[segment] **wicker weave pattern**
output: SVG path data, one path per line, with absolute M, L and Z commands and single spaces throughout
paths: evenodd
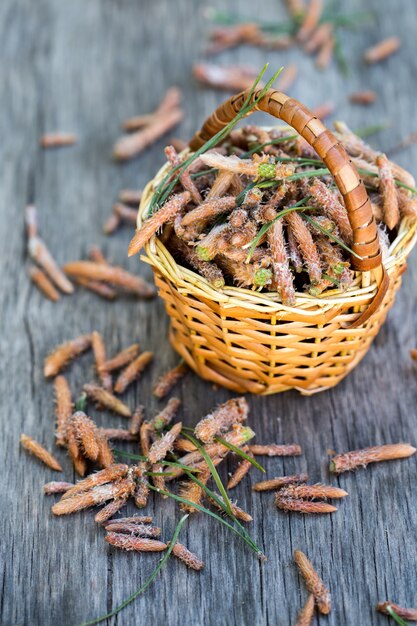
M 176 264 L 167 251 L 163 252 L 158 241 L 156 252 L 158 259 L 155 269 L 155 281 L 171 321 L 170 340 L 174 348 L 201 377 L 240 393 L 270 394 L 295 388 L 305 394 L 311 394 L 335 386 L 361 360 L 384 321 L 401 283 L 401 275 L 406 266 L 404 260 L 390 269 L 390 286 L 381 307 L 362 327 L 351 329 L 342 327 L 359 315 L 352 304 L 359 302 L 367 304 L 371 301 L 376 289 L 352 289 L 352 302 L 347 293 L 343 299 L 333 295 L 334 305 L 324 303 L 318 308 L 313 297 L 310 302 L 299 303 L 305 308 L 283 311 L 279 305 L 274 307 L 260 304 L 262 294 L 255 295 L 252 307 L 239 303 L 243 290 L 229 287 L 227 297 L 221 301 L 213 300 L 207 292 L 210 288 L 205 281 L 188 270 L 177 265 L 177 275 L 174 283 L 170 271 L 166 272 L 169 262 Z M 154 264 L 155 257 L 152 252 L 149 260 Z M 415 227 L 411 245 L 415 241 Z
M 156 282 L 161 296 L 165 301 L 167 311 L 171 318 L 170 340 L 174 348 L 201 377 L 240 393 L 270 394 L 295 388 L 307 395 L 334 386 L 360 361 L 383 322 L 401 283 L 400 276 L 393 282 L 377 315 L 362 328 L 348 331 L 339 326 L 347 317 L 345 310 L 327 323 L 318 326 L 314 321 L 306 322 L 295 321 L 279 322 L 277 315 L 271 315 L 267 321 L 261 317 L 246 315 L 242 317 L 240 308 L 225 309 L 222 305 L 208 300 L 204 302 L 186 294 L 182 294 L 160 275 L 156 273 Z
M 349 373 L 362 359 L 383 323 L 401 285 L 401 277 L 406 268 L 406 260 L 417 239 L 417 220 L 403 219 L 383 265 L 378 243 L 373 240 L 375 225 L 366 191 L 355 171 L 351 177 L 352 167 L 346 154 L 338 147 L 332 134 L 299 103 L 277 92 L 272 92 L 257 107 L 271 112 L 271 99 L 280 106 L 279 116 L 289 122 L 311 143 L 326 162 L 342 192 L 354 232 L 354 242 L 365 258 L 361 270 L 356 272 L 353 285 L 345 293 L 336 289 L 317 297 L 297 292 L 295 307 L 283 306 L 274 292 L 258 292 L 232 287 L 217 291 L 202 277 L 177 263 L 159 239 L 155 237 L 145 246 L 146 256 L 141 258 L 153 267 L 156 284 L 171 319 L 170 342 L 193 370 L 203 378 L 239 393 L 271 394 L 295 388 L 303 394 L 308 395 L 333 387 Z M 191 142 L 191 147 L 195 149 L 227 123 L 241 107 L 245 93 L 230 99 L 209 118 Z M 166 164 L 144 190 L 138 217 L 138 227 L 145 217 L 155 188 L 168 171 Z

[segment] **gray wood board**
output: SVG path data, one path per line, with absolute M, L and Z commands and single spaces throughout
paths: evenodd
M 150 268 L 125 255 L 131 233 L 127 228 L 108 239 L 100 231 L 120 188 L 144 185 L 163 162 L 162 141 L 131 163 L 119 167 L 111 161 L 111 149 L 124 118 L 154 108 L 166 87 L 176 83 L 184 90 L 186 119 L 173 134 L 188 138 L 225 95 L 198 87 L 190 74 L 210 27 L 202 17 L 203 1 L 50 0 L 3 0 L 0 4 L 0 170 L 1 374 L 0 379 L 2 460 L 1 623 L 7 625 L 74 625 L 110 610 L 141 585 L 160 557 L 116 552 L 105 543 L 89 512 L 58 520 L 50 514 L 51 500 L 42 496 L 42 484 L 57 477 L 19 449 L 19 434 L 23 431 L 53 447 L 53 393 L 41 374 L 44 356 L 57 343 L 95 328 L 102 332 L 111 355 L 135 340 L 156 354 L 155 363 L 139 385 L 125 394 L 130 406 L 141 400 L 152 414 L 159 404 L 150 392 L 150 381 L 178 360 L 165 340 L 168 322 L 161 302 L 141 303 L 126 299 L 110 305 L 81 290 L 56 304 L 46 301 L 27 280 L 23 209 L 27 202 L 36 202 L 40 215 L 42 233 L 60 263 L 86 256 L 90 244 L 99 244 L 114 261 L 150 278 Z M 147 593 L 122 612 L 111 624 L 263 625 L 292 624 L 307 594 L 291 560 L 294 549 L 306 550 L 332 589 L 335 607 L 329 618 L 317 617 L 316 623 L 334 625 L 388 623 L 372 609 L 377 600 L 389 598 L 408 606 L 416 605 L 416 458 L 407 461 L 382 465 L 332 481 L 347 489 L 350 495 L 334 516 L 315 518 L 280 513 L 274 507 L 272 494 L 251 494 L 250 483 L 260 479 L 256 470 L 235 492 L 239 503 L 253 513 L 252 534 L 268 555 L 268 562 L 261 566 L 249 549 L 216 522 L 201 515 L 188 521 L 182 540 L 204 558 L 207 567 L 202 574 L 192 573 L 174 559 Z M 366 358 L 337 389 L 306 399 L 294 392 L 263 398 L 250 397 L 251 419 L 258 441 L 300 442 L 305 454 L 297 459 L 265 459 L 269 477 L 308 469 L 313 481 L 328 481 L 327 449 L 341 451 L 379 443 L 417 440 L 415 368 L 407 351 L 417 345 L 415 315 L 417 264 L 413 257 L 394 308 Z M 415 109 L 417 8 L 413 0 L 397 2 L 345 2 L 346 10 L 374 9 L 377 19 L 357 32 L 344 32 L 343 41 L 352 72 L 346 79 L 334 68 L 318 74 L 311 59 L 294 49 L 284 53 L 242 48 L 223 54 L 219 62 L 249 62 L 257 69 L 268 59 L 273 68 L 296 61 L 301 72 L 291 94 L 313 107 L 329 99 L 337 105 L 337 115 L 355 128 L 391 119 L 392 127 L 374 138 L 373 144 L 387 150 L 416 126 Z M 190 425 L 217 403 L 232 395 L 190 376 L 177 390 L 184 404 L 182 418 Z M 369 69 L 360 59 L 367 45 L 395 32 L 402 36 L 402 51 L 384 64 Z M 218 2 L 216 6 L 270 20 L 285 12 L 276 0 Z M 57 129 L 73 131 L 81 136 L 78 145 L 61 151 L 41 151 L 37 144 L 41 133 Z M 172 501 L 149 505 L 166 538 L 171 536 L 180 512 Z M 74 395 L 93 374 L 92 356 L 85 356 L 68 371 Z M 378 102 L 368 109 L 349 105 L 346 94 L 366 87 L 378 91 Z M 398 161 L 415 172 L 416 147 L 399 154 Z M 95 412 L 99 424 L 116 425 L 124 421 Z M 70 462 L 59 452 L 68 479 L 73 478 Z

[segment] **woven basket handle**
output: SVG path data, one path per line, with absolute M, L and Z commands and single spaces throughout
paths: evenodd
M 344 148 L 335 137 L 312 112 L 295 99 L 271 88 L 254 108 L 268 113 L 292 126 L 316 151 L 331 173 L 344 200 L 353 232 L 352 250 L 362 258 L 352 256 L 351 263 L 356 270 L 365 271 L 380 268 L 376 273 L 378 284 L 382 282 L 383 271 L 381 267 L 382 260 L 376 223 L 365 187 Z M 190 149 L 196 150 L 228 124 L 241 109 L 251 90 L 246 90 L 232 97 L 219 106 L 205 122 L 202 128 L 190 142 Z M 251 97 L 252 103 L 259 95 L 261 90 L 256 90 Z

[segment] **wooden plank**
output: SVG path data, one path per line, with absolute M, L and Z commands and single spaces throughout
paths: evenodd
M 81 291 L 55 305 L 43 299 L 26 277 L 22 211 L 28 200 L 38 205 L 42 234 L 61 263 L 85 256 L 91 243 L 101 245 L 113 260 L 149 278 L 149 268 L 125 256 L 130 233 L 127 228 L 107 240 L 100 229 L 120 188 L 143 185 L 163 162 L 162 141 L 136 160 L 120 167 L 111 162 L 111 149 L 124 118 L 153 108 L 168 85 L 177 84 L 184 90 L 187 118 L 175 135 L 188 138 L 225 95 L 196 87 L 190 71 L 210 26 L 200 18 L 204 4 L 185 0 L 148 2 L 119 2 L 42 0 L 34 12 L 31 0 L 3 0 L 0 7 L 0 111 L 0 212 L 0 268 L 2 280 L 0 351 L 1 355 L 0 396 L 3 401 L 0 442 L 5 477 L 0 487 L 3 505 L 0 553 L 2 594 L 0 617 L 1 624 L 76 624 L 110 610 L 141 585 L 160 557 L 153 555 L 122 554 L 108 548 L 91 512 L 55 520 L 49 512 L 51 500 L 41 496 L 41 486 L 56 476 L 19 450 L 18 439 L 22 430 L 53 447 L 53 389 L 42 377 L 43 357 L 56 343 L 96 328 L 103 333 L 110 354 L 134 341 L 155 352 L 157 361 L 141 383 L 124 396 L 131 407 L 140 400 L 152 415 L 160 404 L 151 396 L 151 382 L 178 359 L 163 340 L 168 326 L 162 304 L 123 300 L 111 305 Z M 253 512 L 252 535 L 268 555 L 268 562 L 261 566 L 251 552 L 224 528 L 201 516 L 189 520 L 181 538 L 206 560 L 206 570 L 201 575 L 187 571 L 181 563 L 171 561 L 159 581 L 111 623 L 200 624 L 250 625 L 291 624 L 307 595 L 292 562 L 293 549 L 304 549 L 328 581 L 334 595 L 334 613 L 317 623 L 385 625 L 388 621 L 372 609 L 377 600 L 389 598 L 405 605 L 415 605 L 417 549 L 414 534 L 417 521 L 415 472 L 416 459 L 388 464 L 332 480 L 351 494 L 335 516 L 316 519 L 280 513 L 274 507 L 272 494 L 251 494 L 250 485 L 260 478 L 256 471 L 235 491 L 239 504 Z M 265 459 L 268 476 L 308 470 L 313 481 L 328 481 L 326 450 L 340 451 L 386 441 L 417 441 L 415 367 L 409 360 L 408 349 L 417 345 L 414 310 L 417 293 L 417 266 L 413 257 L 395 308 L 366 358 L 340 387 L 308 399 L 293 392 L 266 398 L 250 398 L 252 424 L 260 441 L 300 442 L 306 454 L 298 459 Z M 395 3 L 371 1 L 366 6 L 377 12 L 378 19 L 357 32 L 342 34 L 352 73 L 347 79 L 333 69 L 318 75 L 311 60 L 297 50 L 284 53 L 245 48 L 223 54 L 221 63 L 241 61 L 259 67 L 269 58 L 272 68 L 294 61 L 300 64 L 300 77 L 290 93 L 312 107 L 332 99 L 337 106 L 337 115 L 355 129 L 390 118 L 394 126 L 374 139 L 378 148 L 387 149 L 413 129 L 415 107 L 411 85 L 417 13 L 413 0 L 406 0 L 399 11 Z M 177 389 L 184 404 L 182 418 L 189 425 L 231 394 L 189 376 Z M 402 35 L 403 49 L 386 63 L 369 69 L 360 62 L 363 48 L 394 31 Z M 60 151 L 42 151 L 37 147 L 40 134 L 57 129 L 76 132 L 81 139 L 76 146 Z M 168 539 L 180 515 L 177 507 L 170 501 L 149 505 Z M 226 4 L 235 11 L 272 20 L 277 8 L 276 0 L 248 3 L 241 1 Z M 93 374 L 92 357 L 86 355 L 69 370 L 74 395 Z M 366 87 L 379 93 L 378 103 L 368 109 L 349 105 L 345 94 Z M 416 146 L 398 156 L 398 161 L 409 168 L 417 156 Z M 124 424 L 122 419 L 95 413 L 99 424 Z M 68 460 L 59 452 L 67 478 L 73 478 Z M 354 0 L 348 10 L 361 10 L 361 2 Z

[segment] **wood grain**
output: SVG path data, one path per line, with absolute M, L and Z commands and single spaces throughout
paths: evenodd
M 0 213 L 1 330 L 0 339 L 1 456 L 3 464 L 0 560 L 1 590 L 0 623 L 7 625 L 74 625 L 110 610 L 141 585 L 161 557 L 117 552 L 106 544 L 90 512 L 55 520 L 49 511 L 53 498 L 42 496 L 42 484 L 56 477 L 20 450 L 18 440 L 23 431 L 53 448 L 53 387 L 42 376 L 42 359 L 55 344 L 95 329 L 104 335 L 109 356 L 135 341 L 155 353 L 155 361 L 138 385 L 130 388 L 123 397 L 132 408 L 140 401 L 152 416 L 161 404 L 151 395 L 151 383 L 178 359 L 164 341 L 168 323 L 160 300 L 141 302 L 125 299 L 109 304 L 82 290 L 56 304 L 45 300 L 26 277 L 23 210 L 27 202 L 34 202 L 39 211 L 41 234 L 61 264 L 87 255 L 89 245 L 99 244 L 113 261 L 149 279 L 149 268 L 125 255 L 131 232 L 126 227 L 107 240 L 100 230 L 121 188 L 143 186 L 164 160 L 162 140 L 137 159 L 123 166 L 112 163 L 110 151 L 125 118 L 154 109 L 167 87 L 176 84 L 184 90 L 187 117 L 174 135 L 189 138 L 225 95 L 197 87 L 190 72 L 209 26 L 201 17 L 204 1 L 52 0 L 3 0 L 0 4 Z M 406 606 L 416 605 L 417 544 L 416 457 L 407 461 L 376 466 L 332 480 L 350 493 L 332 517 L 308 518 L 276 511 L 272 494 L 252 494 L 249 486 L 262 478 L 256 470 L 232 493 L 240 505 L 253 514 L 252 533 L 269 557 L 263 566 L 227 529 L 204 517 L 190 519 L 180 540 L 205 560 L 207 569 L 197 575 L 174 558 L 146 594 L 108 623 L 129 626 L 133 624 L 256 626 L 291 625 L 308 596 L 292 562 L 293 549 L 305 550 L 332 590 L 334 609 L 329 618 L 317 618 L 317 624 L 385 626 L 387 619 L 372 609 L 378 600 L 390 599 Z M 293 392 L 266 398 L 249 398 L 257 442 L 301 443 L 305 453 L 303 457 L 265 459 L 268 477 L 308 470 L 313 481 L 329 482 L 326 452 L 402 440 L 416 444 L 417 366 L 409 360 L 408 349 L 416 347 L 415 300 L 417 293 L 417 266 L 414 254 L 396 305 L 366 358 L 337 389 L 306 399 Z M 390 118 L 394 126 L 374 139 L 375 146 L 385 150 L 416 129 L 413 85 L 417 77 L 415 58 L 416 4 L 411 0 L 400 4 L 368 0 L 365 9 L 378 11 L 375 22 L 341 36 L 353 71 L 347 79 L 334 69 L 318 74 L 313 61 L 297 50 L 278 52 L 244 48 L 224 53 L 218 61 L 251 63 L 256 69 L 269 59 L 273 68 L 292 62 L 300 63 L 300 75 L 290 94 L 314 108 L 326 100 L 334 100 L 338 116 L 355 129 Z M 175 390 L 185 405 L 179 416 L 188 425 L 232 394 L 213 388 L 190 373 Z M 403 47 L 392 59 L 370 69 L 361 60 L 364 48 L 391 34 L 401 34 Z M 217 0 L 210 4 L 266 19 L 285 12 L 276 0 L 223 2 Z M 153 514 L 165 540 L 170 539 L 180 512 L 172 501 L 159 502 L 156 508 L 152 500 L 145 513 Z M 39 136 L 56 129 L 70 129 L 79 136 L 79 142 L 69 150 L 41 151 Z M 94 375 L 93 357 L 87 354 L 69 367 L 68 376 L 75 396 Z M 348 93 L 367 88 L 380 94 L 375 105 L 365 109 L 348 104 Z M 399 154 L 398 161 L 416 174 L 417 146 Z M 122 418 L 95 412 L 99 426 L 125 427 Z M 64 452 L 56 451 L 69 481 L 75 478 Z M 364 9 L 360 0 L 351 0 L 346 12 Z

